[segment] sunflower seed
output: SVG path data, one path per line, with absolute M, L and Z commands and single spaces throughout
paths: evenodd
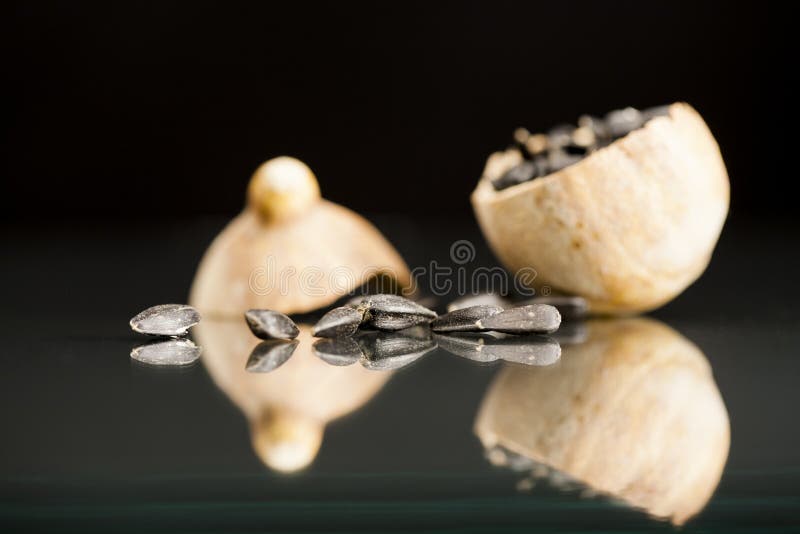
M 197 360 L 200 356 L 202 351 L 201 347 L 196 346 L 190 339 L 169 339 L 155 341 L 136 347 L 131 350 L 130 357 L 140 362 L 151 365 L 166 366 L 179 366 L 191 364 Z
M 358 343 L 362 352 L 361 362 L 364 367 L 373 370 L 392 370 L 404 367 L 436 348 L 436 343 L 431 339 L 427 332 L 417 327 L 401 332 L 374 332 L 364 333 L 358 337 Z
M 245 368 L 247 372 L 256 373 L 265 373 L 270 372 L 276 369 L 286 362 L 291 357 L 300 341 L 294 340 L 290 341 L 281 339 L 271 339 L 258 343 L 252 351 L 247 361 Z
M 483 293 L 481 294 L 464 296 L 451 302 L 447 307 L 447 312 L 451 312 L 457 310 L 480 305 L 489 305 L 504 308 L 508 305 L 508 301 L 504 298 L 496 294 L 490 293 Z
M 356 332 L 364 317 L 363 310 L 348 306 L 336 308 L 326 313 L 315 325 L 313 331 L 313 336 L 330 338 L 334 337 L 351 336 Z
M 516 143 L 521 146 L 525 145 L 530 135 L 530 133 L 525 127 L 521 127 L 516 129 L 513 133 L 513 138 Z
M 592 131 L 596 139 L 604 139 L 610 137 L 607 126 L 601 118 L 589 115 L 582 115 L 578 120 L 578 126 L 581 128 L 587 128 Z
M 191 306 L 180 304 L 166 304 L 151 307 L 141 312 L 132 318 L 129 323 L 132 329 L 137 332 L 150 335 L 169 336 L 180 336 L 185 335 L 188 329 L 198 323 L 201 318 L 199 312 Z
M 550 365 L 558 361 L 561 354 L 561 348 L 558 342 L 551 338 L 543 336 L 513 336 L 460 333 L 453 333 L 445 335 L 436 334 L 435 339 L 439 347 L 456 355 L 475 361 L 487 363 L 499 360 L 527 365 L 541 366 Z
M 550 172 L 554 172 L 559 171 L 583 159 L 583 155 L 578 155 L 572 154 L 563 148 L 551 150 L 548 154 L 547 162 Z
M 621 137 L 642 126 L 643 122 L 642 114 L 636 109 L 632 107 L 628 107 L 623 109 L 610 112 L 605 117 L 605 122 L 611 137 L 616 138 Z
M 378 294 L 351 300 L 349 304 L 365 315 L 362 324 L 381 330 L 393 331 L 402 330 L 426 322 L 437 317 L 436 313 L 408 299 L 397 295 L 385 294 Z
M 495 190 L 500 190 L 532 180 L 538 176 L 539 170 L 536 164 L 532 161 L 526 160 L 513 167 L 496 179 L 491 182 Z
M 562 319 L 569 320 L 574 320 L 584 318 L 588 312 L 588 304 L 584 298 L 576 296 L 552 295 L 546 296 L 537 296 L 519 303 L 519 305 L 542 304 L 546 304 L 556 307 L 561 315 Z
M 445 314 L 432 321 L 430 327 L 435 332 L 469 332 L 480 331 L 480 327 L 477 326 L 477 321 L 502 312 L 503 308 L 499 306 L 489 305 L 478 305 L 473 307 L 464 308 Z
M 245 314 L 245 319 L 252 333 L 257 337 L 261 339 L 293 339 L 299 335 L 299 330 L 295 323 L 287 316 L 277 311 L 262 309 L 250 309 Z
M 548 139 L 546 135 L 542 134 L 535 134 L 529 136 L 525 144 L 525 149 L 531 156 L 535 156 L 542 153 L 546 151 L 548 147 Z
M 555 307 L 544 304 L 533 304 L 512 308 L 478 321 L 477 326 L 483 330 L 490 330 L 499 332 L 515 334 L 550 333 L 557 330 L 561 321 L 561 316 Z
M 561 124 L 549 130 L 547 134 L 548 138 L 548 146 L 553 147 L 561 147 L 570 143 L 572 138 L 572 134 L 575 129 L 575 126 L 568 124 Z
M 317 357 L 331 365 L 340 366 L 345 366 L 350 365 L 358 361 L 362 356 L 362 352 L 358 343 L 352 337 L 340 337 L 338 338 L 325 338 L 316 340 L 312 346 L 312 348 Z

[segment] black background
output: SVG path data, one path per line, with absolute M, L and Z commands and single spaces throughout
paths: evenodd
M 701 111 L 720 143 L 732 180 L 732 214 L 737 217 L 788 215 L 794 201 L 780 191 L 785 187 L 784 159 L 791 148 L 780 127 L 788 122 L 789 79 L 795 62 L 784 44 L 791 37 L 780 28 L 788 18 L 765 3 L 589 2 L 383 3 L 282 3 L 174 2 L 32 3 L 6 7 L 3 23 L 2 217 L 7 221 L 36 220 L 170 218 L 205 214 L 232 215 L 242 207 L 245 183 L 261 161 L 285 153 L 305 160 L 318 175 L 325 196 L 363 212 L 421 214 L 434 211 L 469 216 L 468 198 L 488 153 L 505 145 L 517 125 L 539 131 L 587 112 L 600 113 L 627 105 L 643 107 L 684 99 Z

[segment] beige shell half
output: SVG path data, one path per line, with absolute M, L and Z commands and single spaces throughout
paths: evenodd
M 585 297 L 594 313 L 637 312 L 653 309 L 673 299 L 701 275 L 707 266 L 726 217 L 729 204 L 729 180 L 716 142 L 700 115 L 689 104 L 677 103 L 669 107 L 669 115 L 652 119 L 641 128 L 576 163 L 550 175 L 496 192 L 489 181 L 515 164 L 520 156 L 516 150 L 493 154 L 471 199 L 480 227 L 498 258 L 512 273 L 532 268 L 537 272 L 534 284 Z
M 703 508 L 718 485 L 729 452 L 730 430 L 728 415 L 705 356 L 695 345 L 662 323 L 646 318 L 589 321 L 587 342 L 564 347 L 560 364 L 545 368 L 506 367 L 499 373 L 484 396 L 475 425 L 475 431 L 486 448 L 498 445 L 565 473 L 599 491 L 613 496 L 655 515 L 680 525 Z
M 205 320 L 192 329 L 192 335 L 203 350 L 202 361 L 214 382 L 241 410 L 249 422 L 254 451 L 267 466 L 277 471 L 290 472 L 305 468 L 313 462 L 321 446 L 326 425 L 333 420 L 358 409 L 375 396 L 389 379 L 393 373 L 367 370 L 358 363 L 344 367 L 331 366 L 312 353 L 313 338 L 310 325 L 301 324 L 297 347 L 294 353 L 283 365 L 268 373 L 247 372 L 246 365 L 250 352 L 262 341 L 251 334 L 244 320 Z
M 351 210 L 320 198 L 316 180 L 310 170 L 297 160 L 283 157 L 268 162 L 258 170 L 251 181 L 248 206 L 213 241 L 199 265 L 190 294 L 190 303 L 208 317 L 239 317 L 250 308 L 277 310 L 286 314 L 307 312 L 327 306 L 378 275 L 397 282 L 401 288 L 410 286 L 410 273 L 400 255 L 372 224 Z M 263 183 L 277 174 L 276 187 Z M 264 172 L 271 166 L 276 172 Z

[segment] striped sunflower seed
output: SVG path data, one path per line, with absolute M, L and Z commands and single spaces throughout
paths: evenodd
M 438 317 L 432 321 L 430 327 L 435 332 L 473 332 L 482 330 L 477 323 L 481 320 L 502 312 L 504 308 L 494 305 L 477 305 L 453 311 Z
M 261 342 L 254 347 L 246 363 L 245 368 L 247 372 L 256 373 L 267 373 L 276 369 L 285 363 L 293 354 L 299 343 L 297 340 L 270 339 Z
M 513 334 L 551 333 L 557 330 L 561 322 L 561 316 L 555 307 L 545 304 L 532 304 L 513 308 L 477 321 L 477 325 L 480 329 Z
M 315 325 L 313 331 L 313 336 L 331 338 L 346 336 L 351 336 L 355 334 L 364 317 L 364 311 L 357 308 L 349 306 L 344 306 L 333 309 L 324 315 Z
M 167 336 L 181 336 L 186 334 L 188 329 L 198 323 L 201 318 L 199 312 L 193 307 L 182 304 L 166 304 L 151 307 L 141 312 L 132 318 L 129 323 L 132 329 L 136 332 L 150 335 Z
M 293 339 L 299 335 L 299 330 L 295 323 L 287 316 L 277 311 L 262 309 L 250 309 L 245 314 L 245 319 L 252 333 L 257 337 L 261 339 Z
M 350 306 L 363 313 L 363 324 L 380 330 L 395 331 L 406 329 L 419 324 L 429 322 L 438 316 L 435 312 L 401 296 L 388 294 L 378 294 L 354 299 L 349 302 Z
M 160 366 L 180 366 L 192 364 L 200 357 L 202 351 L 201 347 L 196 346 L 190 339 L 168 339 L 155 341 L 133 348 L 130 354 L 131 358 L 145 364 Z

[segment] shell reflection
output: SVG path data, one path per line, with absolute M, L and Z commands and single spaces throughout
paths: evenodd
M 560 365 L 549 367 L 508 366 L 500 371 L 485 395 L 474 428 L 492 460 L 514 468 L 508 455 L 494 454 L 498 447 L 511 451 L 512 460 L 526 459 L 541 474 L 576 480 L 590 488 L 680 525 L 703 508 L 717 487 L 728 455 L 730 440 L 729 418 L 705 355 L 683 336 L 660 322 L 642 318 L 588 322 L 588 338 L 583 344 L 564 347 Z
M 195 327 L 193 334 L 204 347 L 203 361 L 216 385 L 237 405 L 249 421 L 253 447 L 260 459 L 270 468 L 282 472 L 293 472 L 309 466 L 317 455 L 323 439 L 325 426 L 331 421 L 360 408 L 376 394 L 390 377 L 391 373 L 370 371 L 360 366 L 336 367 L 324 362 L 312 353 L 311 326 L 299 324 L 300 332 L 294 353 L 268 372 L 253 372 L 253 361 L 248 365 L 248 360 L 261 341 L 252 335 L 243 320 L 206 320 Z

